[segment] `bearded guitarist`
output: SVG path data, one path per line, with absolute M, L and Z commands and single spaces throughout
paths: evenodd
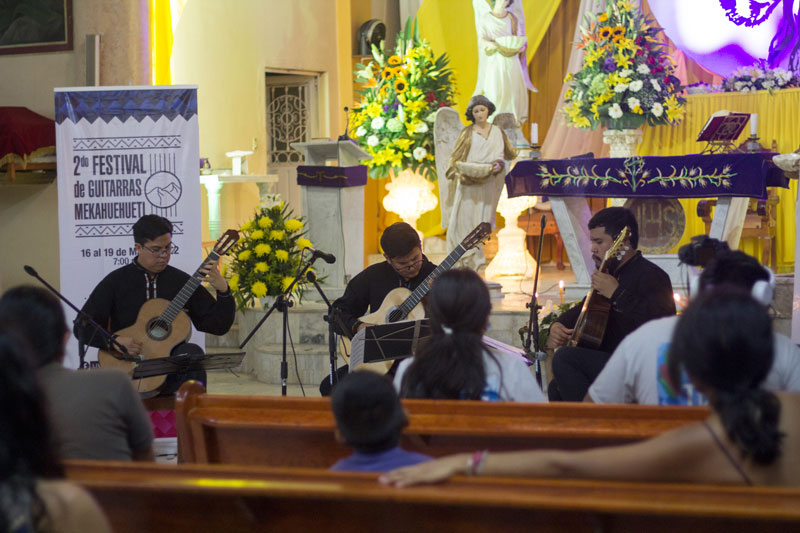
M 623 229 L 628 228 L 618 255 L 606 261 L 610 266 L 607 272 L 595 271 L 590 279 L 594 297 L 599 296 L 606 302 L 608 314 L 602 341 L 590 348 L 573 336 L 578 333 L 575 328 L 583 306 L 578 305 L 563 313 L 551 327 L 547 343 L 549 349 L 556 350 L 552 365 L 554 375 L 548 390 L 549 401 L 583 401 L 589 387 L 605 365 L 614 350 L 624 337 L 649 320 L 675 314 L 676 310 L 670 278 L 661 268 L 644 258 L 638 249 L 638 226 L 632 211 L 622 207 L 610 207 L 597 212 L 588 223 L 592 257 L 598 268 Z
M 437 267 L 424 256 L 419 236 L 414 228 L 405 222 L 397 222 L 385 229 L 379 241 L 384 252 L 385 261 L 368 267 L 350 280 L 346 287 L 344 295 L 332 304 L 338 309 L 341 319 L 341 324 L 336 324 L 337 333 L 350 338 L 369 325 L 359 320 L 365 314 L 378 310 L 389 292 L 399 287 L 403 287 L 413 291 Z M 320 390 L 323 395 L 329 392 L 329 384 L 327 378 L 321 385 Z
M 110 331 L 115 332 L 133 325 L 143 304 L 153 298 L 172 300 L 184 286 L 190 275 L 168 264 L 175 247 L 172 241 L 173 224 L 166 218 L 155 215 L 144 215 L 133 226 L 134 245 L 138 255 L 131 263 L 108 274 L 95 288 L 84 305 L 83 310 L 99 324 L 106 325 Z M 235 303 L 227 283 L 219 272 L 216 261 L 209 261 L 198 272 L 198 278 L 209 282 L 216 291 L 216 300 L 207 290 L 198 288 L 187 301 L 185 310 L 197 330 L 217 335 L 225 335 L 232 325 L 235 317 Z M 180 375 L 170 374 L 159 391 L 161 395 L 172 395 L 184 380 L 192 378 L 206 383 L 205 371 L 189 371 Z M 112 350 L 100 336 L 94 334 L 93 328 L 80 320 L 75 326 L 74 334 L 81 343 L 107 350 Z M 132 337 L 120 336 L 115 339 L 125 347 L 132 356 L 142 352 L 142 342 Z M 173 349 L 172 353 L 197 353 L 201 349 L 197 345 L 183 343 Z

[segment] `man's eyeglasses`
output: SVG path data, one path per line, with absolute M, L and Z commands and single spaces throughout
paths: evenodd
M 168 247 L 156 247 L 152 248 L 147 246 L 143 244 L 140 246 L 152 254 L 159 257 L 165 256 L 169 255 L 173 253 L 177 250 L 177 246 L 171 243 Z
M 392 266 L 398 271 L 405 271 L 412 270 L 424 260 L 421 258 L 412 262 L 399 265 L 393 261 L 391 261 Z

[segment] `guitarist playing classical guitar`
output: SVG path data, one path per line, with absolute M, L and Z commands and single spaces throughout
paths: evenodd
M 592 295 L 581 305 L 576 306 L 562 314 L 550 328 L 547 347 L 556 351 L 553 361 L 553 379 L 548 390 L 549 400 L 583 401 L 589 387 L 600 372 L 616 347 L 625 336 L 649 320 L 676 314 L 670 277 L 658 266 L 644 258 L 638 250 L 638 225 L 631 211 L 622 207 L 610 207 L 597 212 L 588 222 L 592 257 L 598 268 L 591 276 Z M 594 315 L 606 321 L 594 335 L 580 335 L 592 328 L 585 324 L 583 318 Z M 594 308 L 582 313 L 584 306 Z M 627 227 L 627 234 L 622 233 Z
M 154 298 L 170 300 L 175 298 L 190 278 L 188 274 L 168 264 L 175 247 L 172 241 L 172 224 L 168 219 L 155 215 L 144 215 L 133 226 L 133 235 L 138 255 L 131 263 L 108 274 L 95 288 L 84 305 L 83 310 L 97 322 L 114 332 L 127 328 L 136 323 L 138 314 L 145 302 Z M 186 302 L 185 309 L 192 323 L 197 330 L 218 335 L 224 335 L 232 326 L 235 316 L 235 303 L 227 283 L 218 271 L 217 261 L 207 261 L 197 273 L 198 279 L 207 280 L 216 291 L 216 299 L 205 289 L 197 289 Z M 77 321 L 73 332 L 80 342 L 107 350 L 111 349 L 99 335 L 95 335 L 91 326 Z M 196 379 L 205 383 L 205 371 L 186 372 L 180 376 L 169 375 L 160 390 L 161 395 L 173 394 L 183 380 Z M 142 352 L 142 341 L 128 336 L 119 336 L 116 340 L 125 347 L 132 356 Z M 195 345 L 184 345 L 181 349 L 195 354 L 199 348 Z
M 370 266 L 351 279 L 346 288 L 344 295 L 333 303 L 341 318 L 341 324 L 335 324 L 336 332 L 351 339 L 359 331 L 370 325 L 358 320 L 369 311 L 374 312 L 379 308 L 388 294 L 399 286 L 413 290 L 437 267 L 423 255 L 421 241 L 415 229 L 405 222 L 397 222 L 386 228 L 381 236 L 380 243 L 384 253 L 385 261 Z M 327 378 L 320 385 L 320 392 L 324 395 L 329 394 L 329 382 Z M 347 372 L 344 367 L 341 372 Z

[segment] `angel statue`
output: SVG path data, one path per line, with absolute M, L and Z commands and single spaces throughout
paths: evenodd
M 537 91 L 530 81 L 525 54 L 527 46 L 521 0 L 515 4 L 513 0 L 473 0 L 473 4 L 478 41 L 478 70 L 477 83 L 473 94 L 483 94 L 493 102 L 498 112 L 509 112 L 514 114 L 518 127 L 528 120 L 528 91 Z
M 483 95 L 476 95 L 471 98 L 465 114 L 471 125 L 463 127 L 457 112 L 451 108 L 442 108 L 437 113 L 434 125 L 434 134 L 437 171 L 439 184 L 442 227 L 447 229 L 447 247 L 450 252 L 481 222 L 488 222 L 495 226 L 495 213 L 502 189 L 506 172 L 506 162 L 515 159 L 516 153 L 513 143 L 516 139 L 517 131 L 514 116 L 509 113 L 498 113 L 493 122 L 488 122 L 488 117 L 495 113 L 495 105 Z M 461 266 L 477 270 L 486 263 L 481 248 L 473 248 L 465 253 L 461 260 Z

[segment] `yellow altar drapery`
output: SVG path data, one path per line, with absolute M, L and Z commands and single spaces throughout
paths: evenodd
M 643 141 L 638 151 L 638 155 L 680 155 L 699 152 L 704 145 L 694 141 L 711 113 L 722 110 L 758 114 L 758 135 L 763 146 L 770 149 L 775 141 L 778 152 L 788 152 L 796 150 L 800 144 L 800 89 L 784 89 L 771 94 L 766 91 L 746 94 L 738 93 L 717 93 L 687 96 L 685 115 L 681 124 L 674 127 L 646 127 L 643 131 Z M 777 267 L 779 272 L 793 271 L 795 243 L 795 205 L 797 194 L 797 180 L 792 180 L 790 189 L 776 189 L 779 199 L 776 237 Z M 691 236 L 705 233 L 704 223 L 696 214 L 697 200 L 681 200 L 687 216 L 687 227 L 679 246 L 686 244 Z M 740 249 L 760 259 L 761 255 L 761 243 L 754 239 L 742 239 Z M 743 142 L 749 135 L 749 127 L 745 129 L 737 143 Z

